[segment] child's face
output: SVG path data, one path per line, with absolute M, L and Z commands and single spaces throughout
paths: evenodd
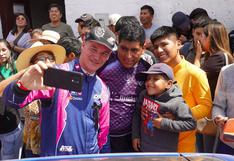
M 172 80 L 165 80 L 165 79 L 162 75 L 156 74 L 150 74 L 149 76 L 148 74 L 145 84 L 148 95 L 153 95 L 157 96 L 161 94 L 166 90 L 170 88 L 172 85 Z

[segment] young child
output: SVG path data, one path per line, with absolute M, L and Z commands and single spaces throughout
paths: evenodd
M 136 76 L 138 80 L 144 80 L 145 82 L 146 89 L 141 92 L 137 101 L 136 107 L 133 119 L 132 132 L 133 146 L 134 150 L 138 151 L 147 152 L 177 152 L 177 149 L 179 132 L 183 131 L 194 130 L 196 127 L 196 123 L 192 116 L 191 112 L 189 108 L 186 104 L 182 97 L 182 93 L 178 86 L 174 84 L 174 77 L 172 69 L 167 65 L 163 63 L 158 63 L 151 66 L 148 71 L 140 73 Z M 147 115 L 143 121 L 141 118 L 141 108 L 145 108 Z

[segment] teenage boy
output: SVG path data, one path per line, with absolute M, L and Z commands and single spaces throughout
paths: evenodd
M 144 80 L 145 84 L 146 90 L 143 90 L 139 96 L 134 115 L 132 129 L 133 147 L 135 151 L 150 152 L 173 152 L 177 151 L 178 143 L 179 132 L 193 130 L 196 128 L 196 122 L 193 118 L 191 112 L 189 108 L 182 97 L 182 93 L 178 86 L 174 84 L 174 77 L 172 69 L 167 65 L 163 63 L 159 63 L 151 66 L 148 71 L 142 72 L 137 75 L 138 79 Z M 140 112 L 141 108 L 145 108 L 147 114 L 147 118 L 143 121 L 141 119 Z M 167 112 L 170 112 L 175 116 L 173 120 L 162 116 Z
M 151 40 L 153 44 L 154 49 L 154 53 L 157 58 L 159 58 L 159 61 L 165 63 L 170 66 L 173 70 L 174 75 L 179 87 L 182 91 L 183 97 L 190 108 L 193 116 L 197 120 L 205 117 L 209 117 L 211 113 L 212 100 L 211 97 L 210 89 L 207 78 L 205 72 L 196 66 L 192 64 L 187 61 L 181 56 L 179 51 L 181 47 L 181 43 L 178 38 L 178 36 L 175 29 L 171 27 L 167 26 L 163 26 L 158 29 L 154 31 L 154 32 L 151 36 Z M 181 132 L 179 138 L 178 148 L 178 152 L 195 152 L 196 148 L 195 147 L 196 139 L 195 135 L 196 131 L 189 131 L 187 132 Z M 144 110 L 141 114 L 144 115 Z

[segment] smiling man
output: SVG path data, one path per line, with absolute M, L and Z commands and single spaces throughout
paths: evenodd
M 60 37 L 67 36 L 75 37 L 74 36 L 74 34 L 70 25 L 66 24 L 62 22 L 61 23 L 62 13 L 62 7 L 60 5 L 56 4 L 51 4 L 49 7 L 48 13 L 49 11 L 49 17 L 51 22 L 42 26 L 42 29 L 45 30 L 52 30 L 58 32 L 60 35 Z
M 133 114 L 135 107 L 135 103 L 139 93 L 143 87 L 143 83 L 137 81 L 135 77 L 136 73 L 147 70 L 153 64 L 148 63 L 145 59 L 146 55 L 144 53 L 145 34 L 143 28 L 138 24 L 132 24 L 128 23 L 125 27 L 121 28 L 119 32 L 118 39 L 118 48 L 117 53 L 112 53 L 112 54 L 105 68 L 101 71 L 100 76 L 110 89 L 110 142 L 111 152 L 133 152 L 131 137 L 131 130 Z M 153 60 L 148 61 L 153 63 Z
M 10 106 L 16 108 L 20 108 L 36 99 L 41 99 L 41 107 L 41 156 L 67 155 L 82 154 L 88 154 L 99 153 L 99 151 L 106 142 L 109 129 L 109 92 L 107 87 L 96 74 L 96 72 L 108 59 L 112 51 L 115 47 L 115 35 L 109 30 L 100 27 L 92 28 L 91 33 L 87 33 L 85 41 L 82 46 L 80 58 L 59 66 L 57 68 L 70 71 L 83 73 L 82 92 L 71 91 L 55 88 L 46 88 L 43 84 L 43 75 L 45 70 L 48 69 L 48 65 L 41 61 L 37 62 L 37 64 L 30 66 L 26 72 L 22 76 L 17 83 L 15 81 L 7 87 L 4 92 L 4 102 Z M 59 54 L 63 52 L 65 56 L 65 51 L 63 48 L 63 51 L 57 52 Z

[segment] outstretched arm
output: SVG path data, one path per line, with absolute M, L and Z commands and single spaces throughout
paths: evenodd
M 36 99 L 46 98 L 50 98 L 53 94 L 55 90 L 37 90 L 40 89 L 49 89 L 49 88 L 43 85 L 43 71 L 49 67 L 46 64 L 42 62 L 38 62 L 38 63 L 29 67 L 22 75 L 17 83 L 15 81 L 8 85 L 5 89 L 3 95 L 3 103 L 8 106 L 16 108 L 20 108 L 23 107 L 29 103 Z M 53 89 L 55 88 L 50 88 Z
M 25 70 L 21 70 L 21 71 L 15 74 L 0 82 L 0 97 L 1 97 L 5 88 L 11 83 L 16 80 L 17 80 L 24 74 Z

